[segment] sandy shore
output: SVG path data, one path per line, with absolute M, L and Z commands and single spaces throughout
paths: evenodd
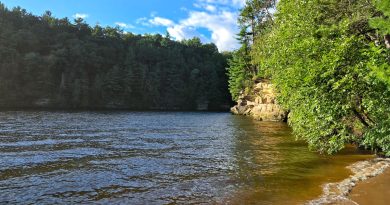
M 360 205 L 386 205 L 390 204 L 390 168 L 387 168 L 384 173 L 377 176 L 361 182 L 354 187 L 349 195 L 350 199 Z
M 319 198 L 308 203 L 312 205 L 325 204 L 335 204 L 348 205 L 353 204 L 366 205 L 375 205 L 390 204 L 390 159 L 380 158 L 369 160 L 356 163 L 348 167 L 352 172 L 354 174 L 340 182 L 325 184 L 323 188 L 323 195 Z

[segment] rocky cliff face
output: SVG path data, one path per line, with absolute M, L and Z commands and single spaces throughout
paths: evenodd
M 272 84 L 269 80 L 260 80 L 254 85 L 249 94 L 242 94 L 237 102 L 237 105 L 230 109 L 233 114 L 240 115 L 253 116 L 256 120 L 267 121 L 286 121 L 288 113 L 284 110 L 277 103 L 276 98 L 276 94 Z

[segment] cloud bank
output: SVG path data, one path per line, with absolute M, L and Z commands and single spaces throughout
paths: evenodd
M 233 50 L 238 47 L 238 43 L 235 37 L 238 31 L 236 22 L 237 16 L 235 13 L 227 11 L 219 11 L 216 13 L 209 13 L 209 11 L 191 11 L 188 18 L 180 21 L 179 23 L 168 27 L 167 30 L 176 40 L 181 40 L 191 38 L 195 36 L 199 36 L 199 31 L 198 33 L 197 28 L 204 28 L 210 31 L 211 35 L 211 39 L 205 41 L 210 41 L 216 44 L 220 51 Z
M 139 18 L 136 23 L 145 26 L 160 26 L 165 27 L 172 37 L 177 40 L 189 39 L 195 37 L 199 37 L 204 42 L 214 42 L 220 51 L 230 51 L 238 48 L 239 44 L 235 37 L 238 32 L 237 18 L 238 16 L 238 10 L 245 5 L 245 0 L 196 0 L 193 5 L 194 9 L 181 8 L 188 13 L 187 17 L 176 22 L 170 19 L 158 16 L 154 14 L 149 18 Z M 200 32 L 201 29 L 205 29 L 209 31 L 211 35 L 208 37 Z

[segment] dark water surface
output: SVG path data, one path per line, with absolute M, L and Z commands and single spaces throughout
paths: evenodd
M 0 204 L 195 204 L 300 204 L 321 194 L 321 184 L 341 180 L 350 174 L 344 167 L 351 163 L 370 157 L 351 151 L 332 157 L 324 156 L 308 151 L 304 143 L 295 141 L 291 134 L 291 130 L 283 123 L 258 122 L 245 117 L 233 116 L 227 113 L 138 112 L 48 112 L 23 111 L 18 112 L 0 112 Z

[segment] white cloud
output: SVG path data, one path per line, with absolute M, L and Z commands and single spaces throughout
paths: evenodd
M 234 6 L 235 5 L 241 7 L 245 6 L 246 2 L 246 0 L 232 0 Z
M 85 19 L 89 17 L 89 15 L 87 14 L 81 13 L 77 13 L 72 16 L 72 17 L 76 19 L 80 18 Z
M 154 17 L 154 18 L 149 20 L 149 23 L 153 25 L 160 26 L 164 26 L 168 27 L 169 26 L 173 26 L 174 24 L 174 22 L 172 20 L 160 17 Z
M 207 5 L 206 4 L 205 9 L 211 12 L 215 12 L 217 9 L 215 6 L 211 5 Z
M 198 10 L 190 10 L 184 9 L 183 11 L 188 12 L 188 17 L 185 18 L 176 23 L 169 19 L 153 15 L 149 18 L 141 18 L 136 21 L 139 24 L 150 27 L 153 26 L 162 26 L 166 27 L 171 36 L 178 40 L 189 39 L 195 37 L 199 37 L 204 42 L 212 42 L 216 44 L 220 51 L 225 51 L 237 49 L 239 46 L 236 36 L 239 30 L 237 25 L 238 9 L 245 5 L 246 0 L 196 0 L 193 6 Z M 204 36 L 198 29 L 206 29 L 211 33 L 210 37 Z
M 167 30 L 170 34 L 173 37 L 177 40 L 181 41 L 182 40 L 191 38 L 199 36 L 200 34 L 194 27 L 190 27 L 183 25 L 178 24 L 171 27 L 168 27 Z
M 206 3 L 200 2 L 196 2 L 198 3 L 194 3 L 193 6 L 196 8 L 202 9 L 210 12 L 214 12 L 218 10 L 218 8 L 214 5 Z
M 131 29 L 135 28 L 135 26 L 133 26 L 133 25 L 121 22 L 115 22 L 115 26 L 116 25 L 122 28 Z
M 169 32 L 171 36 L 180 41 L 180 40 L 189 39 L 195 37 L 199 37 L 204 42 L 212 42 L 216 44 L 220 51 L 234 50 L 239 47 L 239 43 L 236 39 L 236 34 L 238 33 L 237 18 L 237 12 L 222 11 L 218 11 L 216 7 L 216 10 L 212 11 L 207 10 L 203 11 L 191 11 L 186 19 L 182 19 L 179 23 L 174 23 L 172 20 L 160 17 L 155 17 L 149 20 L 148 23 L 155 25 L 163 26 L 167 27 L 167 31 Z M 207 29 L 211 34 L 210 38 L 208 38 L 198 31 L 198 29 Z M 146 20 L 142 18 L 143 22 Z
M 148 23 L 148 18 L 144 17 L 140 18 L 139 18 L 136 20 L 136 24 L 141 24 L 139 25 L 150 27 L 151 26 L 149 22 Z
M 212 14 L 205 12 L 192 11 L 187 19 L 182 20 L 179 24 L 168 28 L 168 32 L 174 37 L 178 40 L 185 39 L 189 37 L 193 37 L 194 31 L 193 33 L 194 28 L 205 28 L 211 32 L 211 41 L 216 44 L 220 51 L 224 51 L 229 50 L 233 50 L 239 47 L 239 45 L 235 37 L 238 32 L 237 22 L 237 14 L 232 12 L 224 11 L 218 13 Z
M 136 24 L 140 24 L 140 25 L 148 27 L 159 26 L 163 26 L 167 27 L 172 26 L 175 24 L 173 21 L 169 19 L 156 16 L 155 17 L 156 13 L 152 13 L 150 16 L 152 17 L 149 19 L 146 17 L 139 18 L 136 20 Z

